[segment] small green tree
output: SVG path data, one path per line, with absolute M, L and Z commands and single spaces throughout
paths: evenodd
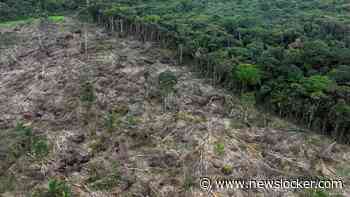
M 177 81 L 177 79 L 173 72 L 169 71 L 171 70 L 167 70 L 161 73 L 160 72 L 159 79 L 159 83 L 162 95 L 166 95 L 171 92 L 174 91 L 174 86 L 176 85 Z
M 333 81 L 326 76 L 316 75 L 309 77 L 304 80 L 303 83 L 304 88 L 311 94 L 317 92 L 323 92 L 329 89 L 333 83 Z
M 159 74 L 159 80 L 160 92 L 162 97 L 163 111 L 166 111 L 167 108 L 169 108 L 173 109 L 173 106 L 171 105 L 175 104 L 174 96 L 175 90 L 175 86 L 177 83 L 177 78 L 174 73 L 169 70 L 167 70 Z
M 329 90 L 333 83 L 333 81 L 326 76 L 316 75 L 309 77 L 304 80 L 302 85 L 305 89 L 307 93 L 307 95 L 310 99 L 310 104 L 308 107 L 308 127 L 311 128 L 313 122 L 317 111 L 321 104 L 321 101 L 327 98 L 327 96 L 325 93 L 325 91 Z
M 320 65 L 327 65 L 329 60 L 328 60 L 331 55 L 331 52 L 328 46 L 325 42 L 320 40 L 315 40 L 317 41 L 313 41 L 305 42 L 303 50 L 303 58 L 305 62 L 305 63 L 309 64 L 313 66 Z
M 336 68 L 331 70 L 328 74 L 329 77 L 334 80 L 338 83 L 350 83 L 350 66 L 345 65 L 341 65 Z
M 83 103 L 87 103 L 89 104 L 93 103 L 96 99 L 95 90 L 93 84 L 90 82 L 86 82 L 82 84 L 81 88 L 81 92 L 80 99 Z
M 37 137 L 33 139 L 33 141 L 31 149 L 32 152 L 36 157 L 41 158 L 45 157 L 49 152 L 49 145 L 46 138 L 41 138 Z
M 158 23 L 160 21 L 161 17 L 158 15 L 148 15 L 144 17 L 143 16 L 143 20 L 146 22 L 151 23 Z
M 256 103 L 256 99 L 255 94 L 254 92 L 248 92 L 250 93 L 245 93 L 240 96 L 241 108 L 242 121 L 247 124 L 249 124 L 249 115 L 252 114 L 252 108 L 253 110 Z
M 334 116 L 334 122 L 335 128 L 334 128 L 337 139 L 347 141 L 343 139 L 346 134 L 348 134 L 349 129 L 350 125 L 350 105 L 346 104 L 347 103 L 343 100 L 340 100 L 332 109 L 332 113 L 330 114 Z
M 48 186 L 48 190 L 47 195 L 48 195 L 52 197 L 71 197 L 72 195 L 71 189 L 65 182 L 54 179 L 53 179 L 49 181 Z
M 241 92 L 245 91 L 249 85 L 254 86 L 260 84 L 261 78 L 261 72 L 257 65 L 249 64 L 239 64 L 233 71 L 233 75 L 235 78 L 240 84 L 241 88 Z

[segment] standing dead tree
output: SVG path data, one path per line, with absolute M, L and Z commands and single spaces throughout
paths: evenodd
M 175 87 L 174 87 L 177 83 L 177 79 L 175 75 L 169 70 L 166 71 L 159 74 L 159 83 L 162 100 L 162 111 L 165 112 L 169 110 L 170 111 L 175 111 L 176 109 L 176 100 Z

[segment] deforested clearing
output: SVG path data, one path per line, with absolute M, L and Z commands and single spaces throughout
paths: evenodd
M 189 49 L 189 40 L 179 44 L 169 31 L 169 37 L 163 37 L 156 23 L 167 14 L 150 15 L 147 6 L 122 2 L 108 8 L 92 4 L 90 12 L 99 11 L 95 21 L 85 22 L 74 15 L 37 17 L 0 24 L 0 196 L 10 197 L 15 196 L 61 197 L 82 196 L 144 196 L 155 197 L 172 196 L 176 197 L 219 196 L 284 196 L 320 197 L 327 196 L 350 196 L 350 147 L 346 143 L 348 132 L 346 91 L 347 83 L 347 66 L 343 65 L 330 70 L 326 77 L 322 74 L 308 74 L 302 77 L 293 64 L 286 74 L 282 68 L 279 74 L 291 77 L 278 84 L 278 79 L 267 88 L 267 72 L 261 68 L 261 62 L 254 62 L 251 50 L 242 55 L 245 45 L 241 43 L 232 54 L 232 59 L 218 55 L 208 61 L 217 46 L 199 44 L 196 50 Z M 238 189 L 234 188 L 219 189 L 214 179 L 271 180 L 341 180 L 341 188 L 298 188 L 286 187 Z M 309 108 L 304 108 L 305 114 L 293 110 L 285 111 L 290 106 L 283 103 L 295 101 L 288 93 L 282 94 L 287 83 L 290 87 L 304 89 L 303 99 L 314 99 Z M 327 116 L 337 115 L 334 124 L 330 125 L 330 119 L 324 122 L 326 129 L 340 131 L 336 134 L 319 132 L 322 125 L 317 109 L 325 105 L 322 99 L 331 99 L 330 94 L 340 99 L 334 105 L 336 112 L 328 111 Z M 209 22 L 205 16 L 219 9 L 209 2 L 203 15 L 197 15 L 198 29 Z M 301 45 L 308 44 L 296 38 L 291 44 L 287 35 L 281 35 L 281 42 L 290 45 L 287 52 L 296 52 Z M 262 104 L 258 102 L 259 92 L 269 88 L 272 103 L 269 110 L 269 100 Z M 219 75 L 219 64 L 225 66 L 235 64 L 234 68 L 229 69 L 230 76 Z M 188 14 L 199 7 L 188 7 L 190 1 L 181 1 L 182 8 L 173 2 L 175 9 L 189 9 Z M 242 43 L 248 34 L 240 30 L 232 32 Z M 211 190 L 203 187 L 203 177 L 213 180 Z M 226 82 L 224 77 L 235 77 L 235 82 Z M 130 16 L 138 16 L 140 20 L 128 21 Z M 318 59 L 313 55 L 309 63 L 313 65 Z M 153 13 L 157 13 L 161 8 L 153 5 Z M 218 1 L 219 8 L 229 1 Z M 340 61 L 348 61 L 346 54 Z M 264 2 L 260 2 L 263 8 L 268 9 Z M 338 64 L 332 60 L 327 65 Z M 138 12 L 130 12 L 130 7 Z M 278 90 L 282 95 L 274 94 Z M 150 22 L 145 25 L 142 20 Z

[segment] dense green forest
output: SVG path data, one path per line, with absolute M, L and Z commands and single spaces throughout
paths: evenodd
M 295 121 L 309 128 L 331 136 L 341 141 L 350 142 L 350 1 L 343 0 L 223 0 L 106 0 L 90 2 L 90 12 L 95 21 L 105 26 L 111 30 L 134 35 L 143 40 L 159 42 L 163 47 L 175 49 L 178 53 L 179 63 L 189 59 L 194 70 L 205 77 L 211 78 L 214 84 L 221 84 L 239 95 L 254 91 L 258 105 L 285 118 Z M 87 1 L 43 0 L 38 2 L 33 0 L 19 1 L 10 0 L 0 2 L 0 20 L 7 20 L 25 16 L 45 10 L 49 13 L 53 13 L 77 9 L 84 7 Z
M 16 20 L 31 17 L 36 17 L 43 16 L 46 14 L 54 14 L 66 12 L 76 10 L 80 8 L 84 5 L 85 0 L 0 0 L 0 21 Z

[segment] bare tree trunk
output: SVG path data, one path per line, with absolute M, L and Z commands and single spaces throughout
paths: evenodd
M 120 20 L 120 33 L 123 34 L 123 20 Z
M 87 59 L 88 57 L 88 36 L 87 27 L 87 23 L 84 24 L 85 28 L 84 26 L 85 32 L 85 53 Z M 90 4 L 89 0 L 86 0 L 86 6 L 89 7 L 89 2 Z
M 181 43 L 179 46 L 179 54 L 180 52 L 179 57 L 179 64 L 182 64 L 183 58 L 183 47 Z
M 114 18 L 112 16 L 110 20 L 111 27 L 111 31 L 114 32 Z

